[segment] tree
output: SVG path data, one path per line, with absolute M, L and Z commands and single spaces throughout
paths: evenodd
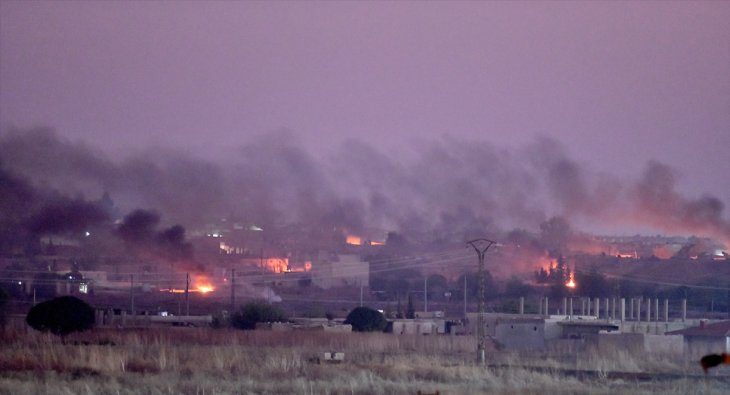
M 572 236 L 572 231 L 570 226 L 566 219 L 562 217 L 552 217 L 540 225 L 541 232 L 540 236 L 542 242 L 553 257 L 561 257 L 567 250 L 567 246 L 568 242 Z
M 505 288 L 505 296 L 510 297 L 519 297 L 529 295 L 532 291 L 532 287 L 529 285 L 524 283 L 521 279 L 516 276 L 512 276 L 507 282 Z
M 62 296 L 39 304 L 30 309 L 25 321 L 33 328 L 40 331 L 49 331 L 54 334 L 63 337 L 73 332 L 89 330 L 94 326 L 95 320 L 94 309 L 87 303 L 73 296 Z
M 460 275 L 455 285 L 459 290 L 459 294 L 463 295 L 464 291 L 464 279 L 466 276 L 466 288 L 469 299 L 477 299 L 479 292 L 479 277 L 477 272 L 467 273 Z M 493 278 L 491 274 L 488 270 L 484 270 L 485 296 L 487 298 L 491 298 L 497 296 L 498 292 Z
M 383 314 L 378 311 L 368 307 L 357 307 L 348 314 L 344 323 L 352 325 L 352 330 L 360 332 L 380 332 L 384 330 L 387 324 L 387 321 L 383 315 Z
M 3 288 L 0 288 L 0 331 L 3 331 L 5 327 L 7 318 L 7 307 L 9 296 Z
M 286 314 L 278 307 L 264 301 L 252 301 L 242 306 L 238 312 L 234 313 L 231 319 L 232 326 L 244 330 L 251 330 L 255 329 L 256 324 L 260 322 L 283 322 L 287 321 Z
M 408 297 L 408 303 L 406 311 L 406 318 L 409 319 L 414 319 L 415 317 L 415 309 L 413 303 L 411 294 L 409 292 Z
M 595 268 L 588 273 L 578 273 L 576 280 L 579 294 L 591 297 L 607 297 L 611 295 L 611 288 L 610 284 L 603 274 L 599 273 Z
M 427 281 L 428 297 L 429 300 L 444 300 L 445 298 L 444 294 L 448 289 L 448 283 L 447 279 L 443 276 L 438 274 L 434 274 L 429 276 Z

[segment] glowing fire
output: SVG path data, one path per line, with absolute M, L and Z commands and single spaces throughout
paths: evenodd
M 574 274 L 572 271 L 569 276 L 569 281 L 564 285 L 569 288 L 575 288 L 576 286 L 576 284 L 574 280 Z
M 275 273 L 283 273 L 289 271 L 289 265 L 288 258 L 266 258 L 262 260 L 263 267 Z
M 214 291 L 215 288 L 210 280 L 207 276 L 203 275 L 193 275 L 191 281 L 191 285 L 187 292 L 192 293 L 197 293 L 206 294 Z M 185 293 L 185 289 L 175 288 L 164 288 L 160 289 L 161 292 L 178 293 Z
M 209 293 L 214 291 L 215 289 L 209 279 L 205 276 L 196 276 L 193 281 L 193 286 L 196 291 L 204 294 Z
M 537 259 L 537 266 L 548 272 L 557 268 L 557 261 L 553 259 L 546 256 L 542 256 Z
M 362 245 L 362 238 L 358 236 L 351 235 L 347 235 L 346 239 L 346 243 L 350 245 L 354 245 L 358 246 Z
M 312 264 L 311 261 L 306 261 L 303 267 L 299 267 L 289 268 L 288 267 L 287 272 L 295 273 L 310 272 L 312 268 Z

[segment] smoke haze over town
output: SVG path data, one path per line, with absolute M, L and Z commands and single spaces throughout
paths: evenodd
M 110 159 L 88 144 L 71 141 L 50 129 L 10 130 L 0 136 L 0 152 L 5 178 L 15 179 L 14 185 L 5 181 L 4 193 L 16 197 L 28 192 L 57 204 L 58 198 L 96 200 L 107 192 L 115 203 L 118 218 L 138 208 L 159 211 L 165 222 L 199 228 L 227 217 L 262 226 L 296 224 L 304 229 L 337 227 L 350 232 L 382 238 L 386 231 L 396 231 L 417 239 L 429 238 L 463 241 L 485 232 L 504 232 L 516 227 L 533 231 L 549 218 L 558 215 L 585 227 L 608 231 L 641 229 L 655 233 L 709 236 L 721 242 L 730 239 L 730 228 L 722 200 L 707 194 L 695 198 L 679 193 L 676 169 L 660 162 L 647 161 L 640 173 L 628 179 L 594 171 L 572 158 L 563 144 L 545 137 L 513 150 L 501 149 L 488 141 L 446 137 L 421 142 L 402 157 L 390 156 L 362 140 L 348 139 L 321 157 L 310 153 L 294 132 L 277 131 L 242 144 L 236 157 L 215 161 L 172 150 L 150 149 L 121 160 Z M 46 202 L 34 207 L 31 199 L 16 198 L 21 203 L 42 211 Z M 79 216 L 100 220 L 96 213 L 79 210 Z M 60 231 L 34 224 L 38 231 Z
M 728 3 L 510 3 L 413 4 L 245 3 L 170 4 L 158 2 L 128 4 L 3 2 L 0 29 L 0 163 L 5 229 L 5 240 L 55 234 L 80 235 L 96 224 L 114 224 L 114 233 L 128 246 L 187 256 L 193 252 L 185 237 L 209 233 L 223 222 L 264 229 L 270 242 L 321 245 L 334 233 L 385 244 L 390 233 L 421 245 L 462 242 L 477 237 L 509 238 L 510 231 L 540 232 L 552 220 L 563 221 L 575 234 L 696 236 L 709 238 L 725 248 L 730 244 L 730 110 Z
M 0 393 L 183 393 L 385 393 L 389 394 L 568 393 L 730 394 L 730 1 L 26 1 L 0 0 Z

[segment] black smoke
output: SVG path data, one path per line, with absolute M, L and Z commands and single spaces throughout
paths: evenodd
M 166 251 L 185 251 L 182 228 L 201 229 L 224 218 L 265 228 L 268 243 L 296 244 L 296 240 L 323 241 L 348 232 L 380 239 L 393 230 L 414 244 L 460 241 L 492 234 L 506 234 L 509 229 L 518 228 L 539 231 L 541 225 L 556 215 L 569 222 L 644 225 L 661 231 L 730 238 L 730 227 L 721 201 L 714 197 L 689 198 L 677 192 L 674 172 L 667 166 L 650 161 L 644 174 L 633 180 L 622 180 L 612 175 L 598 173 L 571 157 L 561 144 L 545 137 L 522 148 L 507 150 L 485 141 L 448 137 L 416 142 L 407 150 L 392 155 L 360 140 L 347 140 L 326 155 L 314 156 L 292 132 L 280 131 L 246 141 L 235 156 L 212 161 L 175 151 L 151 149 L 120 160 L 111 160 L 85 144 L 69 141 L 49 129 L 9 130 L 0 136 L 0 154 L 7 173 L 4 183 L 10 186 L 20 178 L 25 189 L 13 187 L 5 206 L 26 205 L 23 194 L 34 194 L 35 188 L 56 190 L 65 196 L 99 196 L 107 190 L 121 212 L 131 213 L 138 207 L 154 208 L 145 218 L 126 217 L 118 234 L 131 246 L 167 245 Z M 39 197 L 27 210 L 39 214 L 46 201 Z M 13 210 L 2 209 L 10 222 Z
M 160 215 L 153 211 L 138 209 L 127 215 L 116 229 L 117 233 L 129 249 L 139 254 L 149 254 L 172 261 L 191 259 L 193 255 L 192 245 L 186 241 L 185 228 L 180 225 L 174 225 L 166 229 L 158 230 L 158 226 L 160 222 Z
M 29 230 L 35 235 L 62 234 L 80 234 L 93 228 L 108 220 L 108 215 L 98 203 L 94 202 L 88 202 L 82 199 L 70 199 L 63 197 L 59 197 L 44 204 L 42 208 L 35 214 L 30 217 L 28 225 Z

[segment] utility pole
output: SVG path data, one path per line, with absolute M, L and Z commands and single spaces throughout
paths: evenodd
M 132 273 L 130 276 L 130 310 L 133 317 L 136 315 L 135 312 L 134 288 L 134 276 Z
M 360 307 L 363 307 L 363 288 L 362 281 L 360 281 Z
M 467 316 L 467 275 L 465 272 L 464 277 L 464 317 L 466 320 Z
M 186 277 L 185 294 L 186 314 L 186 316 L 189 316 L 189 293 L 190 277 L 189 273 L 186 273 Z
M 479 292 L 478 297 L 478 309 L 477 332 L 478 339 L 477 360 L 480 364 L 485 365 L 485 354 L 486 336 L 484 324 L 485 302 L 485 292 L 486 284 L 484 274 L 484 260 L 486 251 L 496 242 L 483 238 L 473 240 L 467 242 L 467 247 L 471 245 L 477 253 L 479 262 L 478 269 Z
M 235 309 L 235 269 L 232 268 L 231 271 L 231 277 L 230 275 L 231 280 L 230 285 L 231 283 L 231 315 Z
M 424 312 L 428 312 L 428 306 L 427 287 L 427 281 L 428 277 L 426 276 L 424 279 Z

